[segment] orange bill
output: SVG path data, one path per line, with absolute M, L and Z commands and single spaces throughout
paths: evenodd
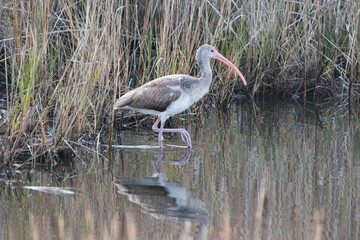
M 216 59 L 224 63 L 230 67 L 237 72 L 243 82 L 246 87 L 247 83 L 243 75 L 237 67 L 230 61 L 222 55 L 221 54 L 217 52 L 214 57 Z

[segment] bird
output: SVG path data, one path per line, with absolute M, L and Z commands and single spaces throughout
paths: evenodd
M 206 44 L 202 44 L 198 49 L 196 53 L 195 59 L 200 68 L 201 76 L 198 78 L 182 74 L 167 75 L 150 81 L 145 84 L 126 93 L 119 98 L 114 104 L 114 110 L 119 109 L 131 109 L 149 115 L 157 115 L 158 117 L 152 126 L 152 130 L 158 134 L 158 140 L 159 148 L 163 149 L 163 133 L 180 133 L 182 141 L 186 143 L 188 148 L 192 148 L 191 135 L 183 128 L 164 128 L 164 124 L 169 117 L 180 113 L 184 111 L 203 97 L 209 90 L 212 80 L 212 70 L 210 64 L 210 59 L 215 59 L 220 61 L 232 68 L 239 76 L 246 87 L 247 83 L 243 75 L 237 67 L 229 60 L 222 55 L 211 45 Z

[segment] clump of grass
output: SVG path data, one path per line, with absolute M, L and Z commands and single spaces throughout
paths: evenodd
M 81 134 L 97 134 L 113 120 L 112 104 L 124 91 L 166 74 L 183 73 L 198 75 L 194 57 L 198 46 L 204 43 L 210 43 L 216 46 L 220 52 L 239 66 L 250 84 L 246 90 L 230 71 L 217 64 L 214 69 L 216 77 L 208 98 L 221 103 L 226 103 L 235 95 L 265 96 L 276 93 L 306 97 L 322 95 L 359 97 L 360 48 L 359 37 L 359 3 L 355 1 L 342 2 L 326 1 L 320 3 L 284 1 L 275 0 L 266 2 L 252 1 L 161 1 L 157 0 L 119 1 L 112 0 L 43 2 L 38 0 L 24 1 L 3 0 L 0 12 L 0 75 L 6 90 L 6 96 L 9 119 L 5 140 L 4 159 L 9 160 L 26 151 L 34 158 L 46 151 L 53 151 L 78 139 Z

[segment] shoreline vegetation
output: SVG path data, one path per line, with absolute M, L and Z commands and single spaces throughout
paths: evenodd
M 2 150 L 0 166 L 6 165 L 25 154 L 25 159 L 52 158 L 61 148 L 71 148 L 71 141 L 77 141 L 82 134 L 98 134 L 108 128 L 114 120 L 113 103 L 123 93 L 152 79 L 169 74 L 181 73 L 199 76 L 198 68 L 195 63 L 195 52 L 202 43 L 213 44 L 222 54 L 235 63 L 245 76 L 249 86 L 244 88 L 233 72 L 219 64 L 213 65 L 214 79 L 210 94 L 197 105 L 202 105 L 208 100 L 224 105 L 234 98 L 255 98 L 273 95 L 305 99 L 312 99 L 320 97 L 332 98 L 359 99 L 360 95 L 360 1 L 253 1 L 169 1 L 149 0 L 125 1 L 109 0 L 79 1 L 1 0 L 0 5 L 0 84 L 6 110 L 6 129 L 1 139 Z M 199 111 L 200 107 L 191 111 Z

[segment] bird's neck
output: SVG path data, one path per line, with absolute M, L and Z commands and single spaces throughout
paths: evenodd
M 202 60 L 198 61 L 198 64 L 200 68 L 201 74 L 200 81 L 201 79 L 202 84 L 209 85 L 211 84 L 212 78 L 212 71 L 210 65 L 210 59 L 205 59 L 207 60 Z

